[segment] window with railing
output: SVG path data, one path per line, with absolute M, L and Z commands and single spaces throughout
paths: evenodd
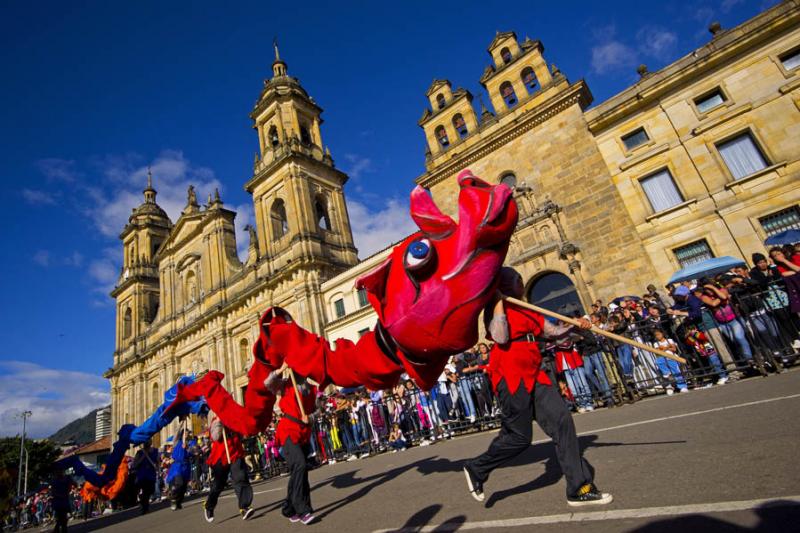
M 713 253 L 705 239 L 702 239 L 674 249 L 673 252 L 680 265 L 682 268 L 710 259 L 714 257 Z
M 796 229 L 800 230 L 800 207 L 796 206 L 784 209 L 760 218 L 759 221 L 763 229 L 768 237 L 789 229 Z

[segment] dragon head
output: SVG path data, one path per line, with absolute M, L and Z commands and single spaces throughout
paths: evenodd
M 494 293 L 500 269 L 505 259 L 510 239 L 518 219 L 517 207 L 512 198 L 512 190 L 505 184 L 491 185 L 464 170 L 457 178 L 460 188 L 458 203 L 458 223 L 440 211 L 427 190 L 418 185 L 411 194 L 411 215 L 420 230 L 396 246 L 388 259 L 374 270 L 357 280 L 357 287 L 366 289 L 370 302 L 378 314 L 380 323 L 398 346 L 398 354 L 409 374 L 420 382 L 429 382 L 436 379 L 449 356 L 472 347 L 477 341 L 479 315 Z

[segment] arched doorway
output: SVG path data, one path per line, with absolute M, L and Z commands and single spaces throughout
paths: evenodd
M 548 272 L 535 279 L 528 289 L 527 298 L 530 303 L 558 313 L 570 316 L 576 313 L 583 315 L 585 311 L 573 282 L 566 275 L 556 272 Z

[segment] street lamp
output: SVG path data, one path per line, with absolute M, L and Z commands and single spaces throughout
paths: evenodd
M 26 433 L 26 426 L 27 418 L 31 416 L 32 412 L 27 410 L 15 416 L 18 418 L 22 417 L 23 423 L 23 428 L 21 440 L 19 461 L 18 474 L 18 478 L 17 497 L 21 496 L 22 484 L 23 454 L 24 456 L 25 450 L 24 445 Z M 26 486 L 27 484 L 27 472 L 26 474 Z

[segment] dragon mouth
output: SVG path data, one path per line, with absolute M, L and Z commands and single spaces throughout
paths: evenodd
M 493 188 L 490 194 L 490 200 L 480 226 L 491 225 L 496 225 L 502 223 L 505 219 L 504 215 L 508 208 L 512 194 L 511 188 L 504 184 L 499 184 Z

